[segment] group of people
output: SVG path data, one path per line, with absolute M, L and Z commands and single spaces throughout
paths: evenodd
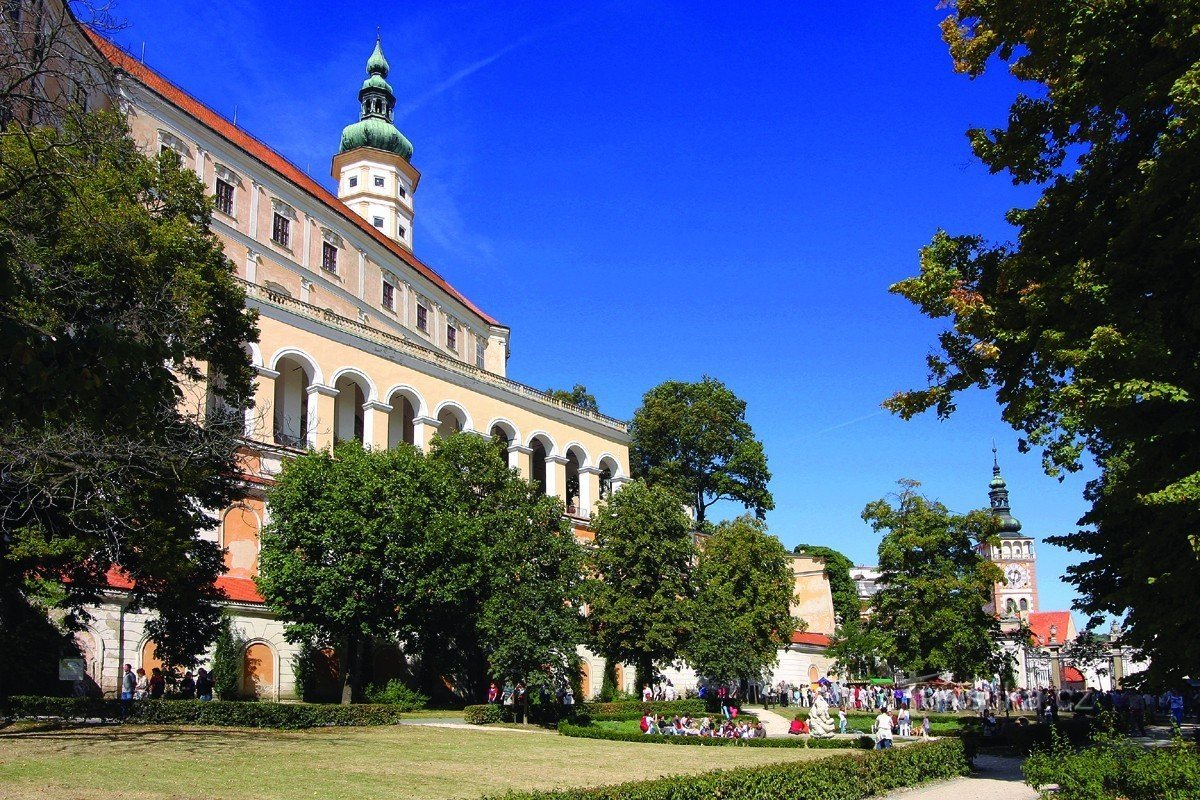
M 648 735 L 687 736 L 694 736 L 729 739 L 745 739 L 766 738 L 766 731 L 761 721 L 749 722 L 745 720 L 737 721 L 731 718 L 714 721 L 710 715 L 697 722 L 696 718 L 685 715 L 677 715 L 668 720 L 665 716 L 647 713 L 640 719 L 640 727 L 643 733 Z
M 120 699 L 124 701 L 151 699 L 161 699 L 165 695 L 167 683 L 165 673 L 158 667 L 153 667 L 148 676 L 144 668 L 138 668 L 135 673 L 131 664 L 124 664 L 121 680 Z M 177 694 L 182 699 L 199 699 L 205 701 L 212 701 L 214 685 L 211 675 L 204 668 L 200 668 L 195 678 L 190 670 L 186 672 L 177 687 Z

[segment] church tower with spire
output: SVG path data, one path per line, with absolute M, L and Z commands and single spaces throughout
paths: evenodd
M 1022 533 L 1022 525 L 1011 513 L 1008 488 L 999 468 L 996 450 L 993 445 L 993 476 L 989 484 L 989 499 L 992 513 L 999 523 L 999 543 L 989 548 L 989 557 L 1004 573 L 1005 581 L 994 586 L 992 610 L 1000 614 L 1002 618 L 1028 618 L 1029 613 L 1038 611 L 1038 601 L 1036 571 L 1036 556 L 1033 539 Z
M 360 120 L 343 128 L 338 154 L 333 159 L 332 176 L 338 180 L 338 197 L 349 207 L 390 238 L 411 251 L 413 241 L 414 195 L 421 175 L 410 163 L 413 152 L 413 145 L 396 127 L 393 120 L 396 98 L 387 78 L 390 68 L 382 49 L 381 40 L 377 37 L 374 50 L 366 63 L 367 77 L 359 90 Z

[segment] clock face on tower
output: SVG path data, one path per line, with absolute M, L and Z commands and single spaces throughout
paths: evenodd
M 1008 588 L 1023 588 L 1028 586 L 1029 578 L 1028 570 L 1024 566 L 1018 565 L 1010 566 L 1005 572 Z

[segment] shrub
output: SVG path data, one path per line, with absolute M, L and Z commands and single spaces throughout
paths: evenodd
M 501 710 L 499 706 L 494 704 L 488 704 L 484 705 L 467 705 L 463 711 L 465 723 L 480 725 L 498 723 L 501 721 Z
M 211 671 L 214 684 L 214 695 L 217 699 L 228 701 L 237 699 L 240 693 L 240 687 L 244 654 L 246 643 L 239 633 L 235 630 L 229 616 L 224 616 L 221 621 L 221 625 L 215 645 Z
M 1022 767 L 1026 781 L 1040 791 L 1044 786 L 1057 785 L 1056 797 L 1065 800 L 1190 800 L 1200 796 L 1200 751 L 1178 739 L 1171 747 L 1148 750 L 1116 732 L 1111 724 L 1103 724 L 1093 733 L 1091 746 L 1076 750 L 1067 737 L 1052 729 L 1050 747 L 1035 750 Z
M 961 741 L 950 739 L 936 742 L 867 753 L 848 754 L 824 759 L 712 772 L 691 776 L 680 776 L 602 787 L 507 794 L 504 800 L 707 800 L 716 796 L 728 800 L 754 800 L 780 798 L 791 800 L 857 800 L 931 780 L 944 779 L 967 774 L 969 767 Z
M 709 713 L 703 700 L 695 699 L 670 701 L 657 701 L 646 703 L 639 701 L 592 702 L 580 704 L 580 708 L 597 720 L 614 721 L 637 719 L 647 713 L 673 715 L 677 714 L 693 716 Z
M 120 719 L 149 724 L 190 724 L 194 725 L 292 729 L 331 726 L 361 726 L 394 724 L 401 719 L 400 709 L 390 705 L 337 705 L 258 703 L 187 700 L 144 700 L 127 702 L 113 700 L 17 696 L 6 700 L 6 715 L 17 718 L 40 717 L 56 717 L 68 720 L 98 719 L 111 721 Z
M 367 687 L 365 694 L 368 703 L 397 706 L 400 710 L 409 711 L 421 709 L 427 705 L 429 697 L 410 688 L 399 679 L 392 679 L 384 686 L 374 685 Z
M 562 722 L 558 727 L 560 734 L 571 737 L 655 744 L 659 743 L 666 744 L 700 746 L 731 746 L 781 748 L 801 748 L 810 747 L 826 749 L 871 749 L 875 744 L 871 737 L 863 736 L 852 739 L 809 739 L 800 737 L 784 739 L 729 739 L 713 737 L 662 735 L 652 735 L 591 725 L 584 725 Z

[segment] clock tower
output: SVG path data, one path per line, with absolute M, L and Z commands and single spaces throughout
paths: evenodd
M 993 477 L 989 484 L 989 496 L 991 511 L 1000 523 L 999 542 L 987 548 L 989 557 L 1004 572 L 1004 581 L 995 585 L 993 591 L 993 601 L 989 610 L 999 614 L 1002 618 L 1028 618 L 1029 613 L 1038 611 L 1038 602 L 1036 576 L 1036 557 L 1033 539 L 1021 533 L 1022 525 L 1011 513 L 1007 485 L 1000 472 L 994 446 Z

